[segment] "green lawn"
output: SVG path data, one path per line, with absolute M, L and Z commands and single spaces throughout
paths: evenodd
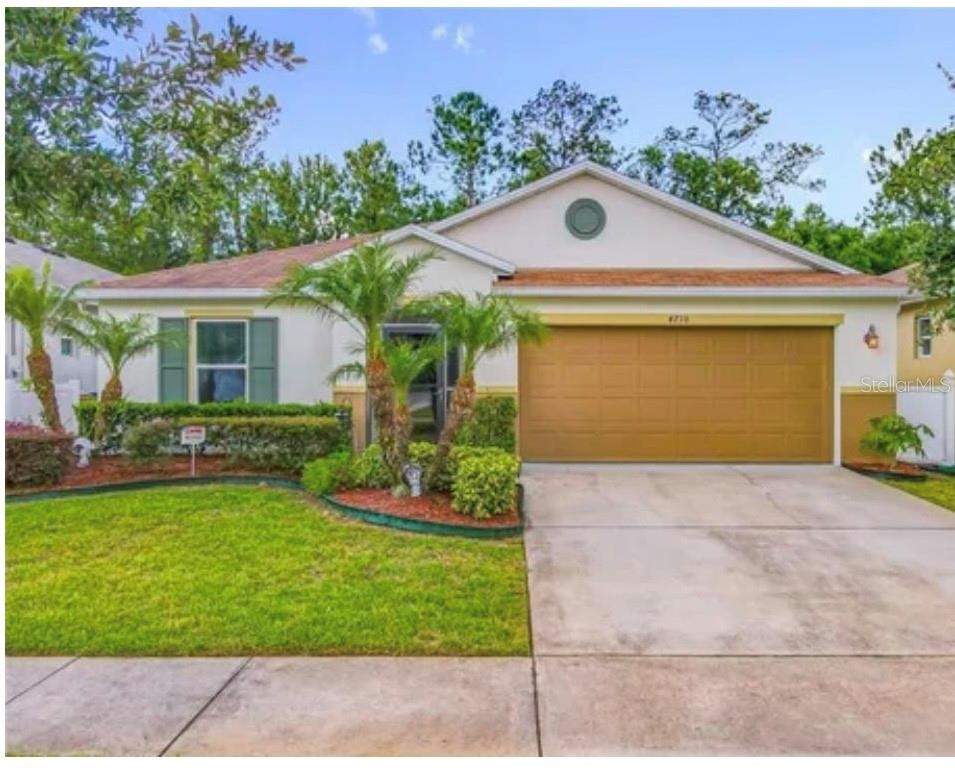
M 923 482 L 918 482 L 891 480 L 885 480 L 887 484 L 916 496 L 920 497 L 955 512 L 955 476 L 933 475 Z
M 338 519 L 297 492 L 273 489 L 210 486 L 121 492 L 102 496 L 6 504 L 6 649 L 8 654 L 165 655 L 315 654 L 424 654 L 527 655 L 529 650 L 524 556 L 520 540 L 484 541 L 401 533 Z

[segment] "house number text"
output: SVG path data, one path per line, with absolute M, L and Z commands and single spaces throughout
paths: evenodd
M 672 314 L 668 316 L 668 323 L 672 325 L 685 325 L 689 323 L 689 315 L 685 314 Z

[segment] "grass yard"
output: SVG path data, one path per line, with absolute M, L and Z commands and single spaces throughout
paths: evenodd
M 914 482 L 894 480 L 885 480 L 887 484 L 955 512 L 955 476 L 933 475 L 923 482 Z
M 337 519 L 301 494 L 275 489 L 210 486 L 132 491 L 92 497 L 6 504 L 6 653 L 13 655 L 119 655 L 370 654 L 527 655 L 529 649 L 524 556 L 520 540 L 484 541 L 400 533 Z

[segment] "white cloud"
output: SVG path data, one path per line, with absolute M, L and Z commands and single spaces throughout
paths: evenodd
M 469 52 L 471 48 L 471 42 L 475 34 L 474 27 L 470 24 L 462 24 L 457 26 L 455 33 L 454 43 L 453 44 L 454 48 L 459 49 L 465 52 Z
M 369 27 L 374 27 L 376 23 L 376 12 L 374 8 L 364 7 L 356 7 L 351 9 L 365 20 Z
M 379 55 L 386 53 L 389 47 L 387 42 L 383 35 L 377 32 L 370 35 L 367 41 L 369 47 L 374 54 Z
M 449 28 L 447 24 L 443 23 L 437 25 L 432 29 L 431 34 L 431 38 L 435 40 L 440 40 L 445 38 L 449 32 Z

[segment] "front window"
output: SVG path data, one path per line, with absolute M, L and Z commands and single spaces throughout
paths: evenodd
M 247 398 L 247 388 L 248 370 L 247 366 L 248 326 L 246 321 L 216 321 L 196 321 L 196 380 L 198 402 L 225 402 Z
M 931 357 L 934 333 L 931 316 L 919 316 L 916 320 L 916 341 L 918 357 L 924 358 Z
M 64 336 L 60 338 L 61 356 L 71 357 L 74 353 L 74 343 L 72 338 Z

